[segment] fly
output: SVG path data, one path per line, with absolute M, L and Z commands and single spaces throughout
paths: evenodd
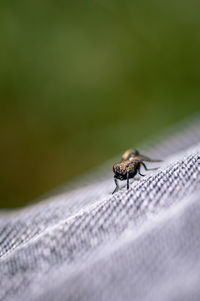
M 148 169 L 146 166 L 144 162 L 162 162 L 162 160 L 154 160 L 149 158 L 149 157 L 142 155 L 136 150 L 131 149 L 126 151 L 123 155 L 120 163 L 117 163 L 113 165 L 114 180 L 116 186 L 114 191 L 112 192 L 114 193 L 118 190 L 119 190 L 118 180 L 126 180 L 127 182 L 127 189 L 129 189 L 129 179 L 134 178 L 137 173 L 142 176 L 146 176 L 143 174 L 141 174 L 140 169 L 143 166 L 146 171 L 151 170 L 155 170 L 158 168 Z

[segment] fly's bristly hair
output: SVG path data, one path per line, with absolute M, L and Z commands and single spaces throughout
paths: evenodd
M 128 149 L 122 156 L 122 158 L 120 162 L 113 165 L 114 180 L 116 185 L 116 189 L 112 192 L 115 193 L 119 188 L 117 180 L 127 180 L 127 189 L 129 189 L 129 179 L 134 178 L 137 173 L 142 176 L 146 176 L 142 174 L 141 175 L 140 168 L 143 166 L 146 171 L 149 170 L 154 170 L 158 168 L 148 169 L 146 166 L 144 162 L 162 162 L 162 160 L 155 160 L 148 157 L 140 154 L 138 150 L 132 149 Z

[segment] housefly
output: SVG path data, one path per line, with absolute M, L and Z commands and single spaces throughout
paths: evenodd
M 127 189 L 129 189 L 129 179 L 134 178 L 136 174 L 138 174 L 142 176 L 146 176 L 140 172 L 142 165 L 146 171 L 149 170 L 154 170 L 158 168 L 148 169 L 146 166 L 144 162 L 160 162 L 163 160 L 155 160 L 141 154 L 136 150 L 132 149 L 128 149 L 122 156 L 121 162 L 120 163 L 116 163 L 113 165 L 114 181 L 116 186 L 114 191 L 112 192 L 115 193 L 119 188 L 118 181 L 116 180 L 126 180 L 127 182 Z

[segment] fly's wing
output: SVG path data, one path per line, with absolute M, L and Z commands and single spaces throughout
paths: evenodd
M 135 157 L 134 156 L 134 160 L 142 162 L 144 161 L 149 162 L 162 162 L 163 160 L 152 159 L 146 156 L 140 155 Z

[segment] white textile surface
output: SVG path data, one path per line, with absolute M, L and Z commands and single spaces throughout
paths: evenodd
M 144 154 L 156 159 L 164 159 L 162 163 L 147 164 L 148 166 L 159 167 L 156 171 L 146 173 L 145 177 L 138 176 L 137 180 L 133 180 L 128 191 L 124 188 L 112 195 L 114 187 L 112 171 L 112 164 L 106 164 L 99 170 L 95 171 L 76 184 L 59 189 L 35 204 L 19 210 L 7 211 L 0 212 L 0 300 L 11 301 L 25 300 L 36 301 L 52 300 L 61 301 L 95 301 L 106 300 L 110 301 L 131 300 L 161 301 L 170 300 L 191 301 L 200 299 L 200 118 L 198 116 L 173 131 L 139 149 Z

